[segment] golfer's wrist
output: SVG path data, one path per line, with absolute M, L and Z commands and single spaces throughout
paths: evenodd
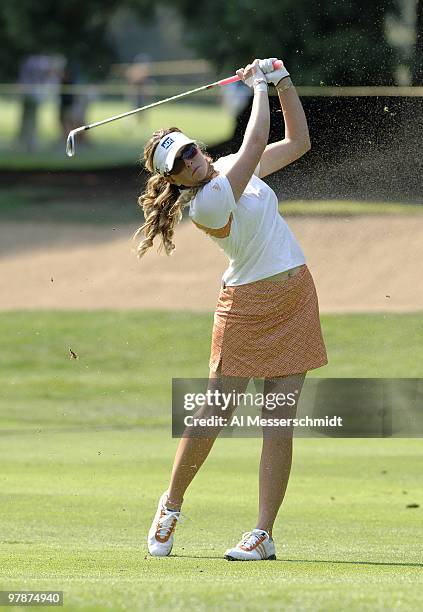
M 276 89 L 278 93 L 282 93 L 293 87 L 293 83 L 290 77 L 291 76 L 285 76 L 287 77 L 283 77 L 278 83 L 277 82 Z
M 255 78 L 253 85 L 253 89 L 254 93 L 261 92 L 266 92 L 267 94 L 268 88 L 268 84 L 265 78 L 257 78 L 256 80 Z

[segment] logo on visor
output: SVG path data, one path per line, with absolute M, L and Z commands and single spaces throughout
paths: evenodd
M 174 140 L 170 137 L 169 137 L 165 139 L 161 145 L 163 148 L 167 150 L 174 142 Z

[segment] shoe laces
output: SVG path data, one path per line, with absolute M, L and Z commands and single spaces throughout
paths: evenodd
M 163 507 L 163 513 L 160 517 L 157 523 L 156 533 L 159 537 L 164 538 L 173 530 L 177 520 L 183 523 L 184 517 L 180 511 L 172 511 Z
M 245 532 L 242 536 L 242 538 L 239 544 L 239 546 L 246 546 L 249 548 L 254 548 L 254 547 L 257 543 L 257 542 L 262 536 L 264 532 L 263 531 L 255 532 L 249 531 L 251 532 Z

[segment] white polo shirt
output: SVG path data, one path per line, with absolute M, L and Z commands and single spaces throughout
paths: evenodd
M 231 186 L 225 175 L 236 159 L 236 155 L 229 155 L 214 162 L 214 167 L 220 174 L 203 187 L 191 201 L 189 215 L 195 222 L 206 227 L 216 229 L 225 227 L 232 212 L 232 221 L 229 235 L 225 238 L 218 238 L 208 235 L 225 253 L 229 260 L 229 265 L 224 274 L 222 279 L 225 284 L 231 286 L 241 285 L 260 280 L 305 263 L 304 254 L 295 237 L 278 210 L 278 200 L 273 190 L 257 176 L 258 170 L 251 178 L 238 202 L 235 201 Z

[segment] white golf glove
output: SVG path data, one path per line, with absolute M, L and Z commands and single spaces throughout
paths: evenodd
M 267 81 L 266 76 L 261 69 L 259 64 L 259 60 L 254 60 L 253 64 L 248 64 L 245 69 L 241 69 L 237 71 L 237 75 L 242 79 L 244 83 L 254 90 L 261 91 L 267 91 Z M 252 71 L 252 75 L 244 79 L 244 74 L 248 71 L 248 72 Z
M 277 58 L 268 58 L 266 59 L 260 59 L 259 61 L 259 65 L 262 72 L 266 74 L 271 72 L 274 71 L 273 62 L 277 61 Z
M 282 61 L 275 58 L 269 58 L 267 59 L 259 60 L 259 64 L 261 69 L 265 75 L 266 80 L 270 83 L 274 84 L 275 86 L 279 83 L 281 79 L 290 76 L 283 63 L 279 69 L 274 70 L 273 66 L 273 62 L 278 61 Z

